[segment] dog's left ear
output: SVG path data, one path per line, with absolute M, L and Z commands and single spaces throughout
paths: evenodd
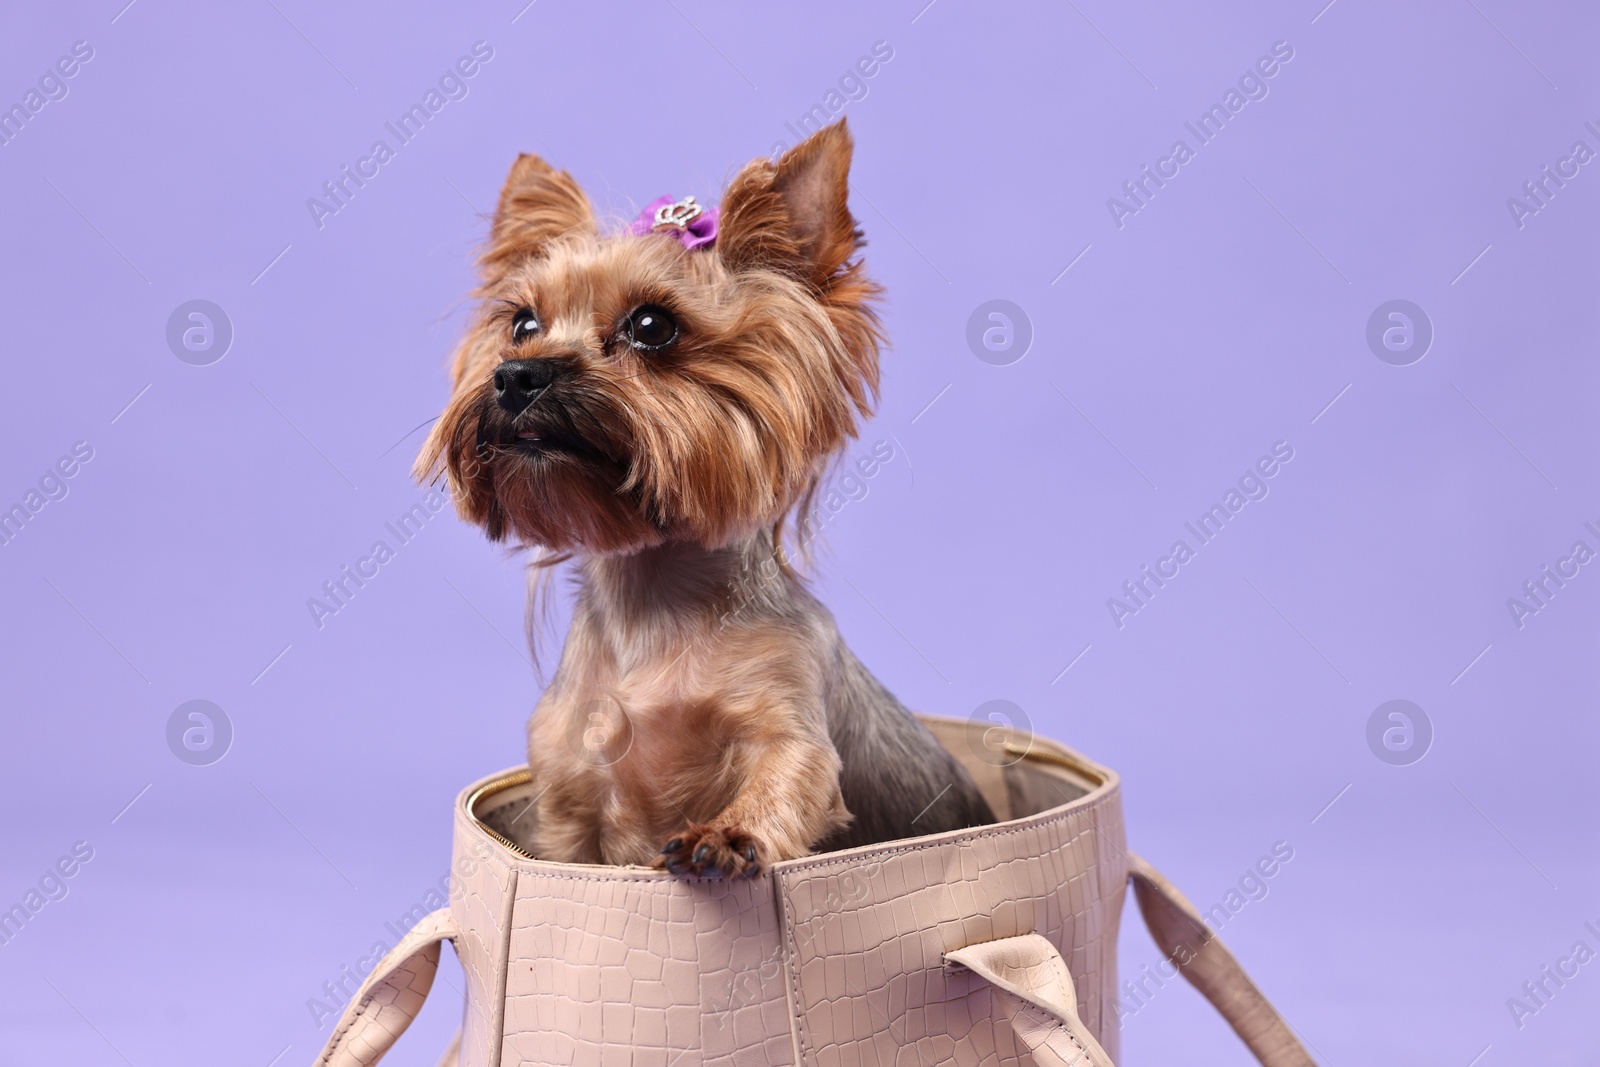
M 854 142 L 843 120 L 824 128 L 782 155 L 776 164 L 763 158 L 749 163 L 735 178 L 724 197 L 719 215 L 717 244 L 724 261 L 736 270 L 763 267 L 783 272 L 824 289 L 860 246 L 862 236 L 848 208 L 848 176 Z
M 592 209 L 584 193 L 569 173 L 556 170 L 537 155 L 522 153 L 514 164 L 501 193 L 489 243 L 479 258 L 479 268 L 486 282 L 495 282 L 518 262 L 539 254 L 553 241 L 575 232 L 595 232 L 596 224 Z

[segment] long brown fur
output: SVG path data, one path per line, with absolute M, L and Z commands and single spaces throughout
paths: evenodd
M 805 503 L 877 398 L 881 333 L 871 303 L 880 294 L 857 257 L 863 239 L 847 204 L 851 138 L 843 122 L 815 134 L 775 163 L 758 159 L 741 170 L 724 194 L 715 249 L 687 250 L 669 234 L 605 235 L 572 176 L 529 154 L 519 157 L 502 193 L 488 246 L 480 258 L 482 304 L 453 361 L 454 392 L 416 462 L 420 479 L 448 478 L 460 514 L 491 536 L 579 560 L 580 593 L 560 664 L 529 725 L 529 761 L 540 788 L 535 846 L 542 857 L 573 862 L 659 865 L 685 875 L 753 875 L 773 861 L 838 847 L 989 822 L 993 816 L 964 771 L 847 650 L 827 610 L 806 591 L 782 548 L 784 522 Z M 556 377 L 518 414 L 497 404 L 494 371 L 508 361 L 548 361 Z M 622 323 L 645 303 L 665 307 L 678 323 L 677 340 L 663 352 L 642 352 L 629 345 Z M 537 314 L 538 333 L 515 340 L 510 329 L 521 308 Z

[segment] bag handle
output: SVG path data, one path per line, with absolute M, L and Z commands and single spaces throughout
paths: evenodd
M 455 940 L 459 933 L 446 906 L 425 916 L 390 950 L 364 980 L 328 1040 L 314 1067 L 370 1067 L 378 1062 L 419 1013 L 434 980 L 440 957 L 441 941 Z
M 1129 875 L 1144 920 L 1158 946 L 1230 1024 L 1264 1067 L 1317 1067 L 1291 1029 L 1185 897 L 1153 867 L 1131 853 Z M 945 960 L 966 966 L 991 984 L 1020 1041 L 1031 1051 L 1034 1067 L 1112 1067 L 1110 1059 L 1077 1015 L 1075 991 L 1067 967 L 1053 944 L 1037 933 L 982 943 L 945 954 Z
M 1130 853 L 1130 878 L 1145 924 L 1162 952 L 1176 963 L 1187 980 L 1215 1007 L 1264 1067 L 1317 1067 L 1294 1032 L 1188 900 L 1162 874 L 1139 857 Z
M 1069 970 L 1053 943 L 1035 932 L 970 946 L 944 954 L 945 961 L 965 966 L 989 982 L 1019 1041 L 1031 1052 L 1033 1067 L 1113 1067 L 1113 1062 L 1077 1014 L 1075 989 Z

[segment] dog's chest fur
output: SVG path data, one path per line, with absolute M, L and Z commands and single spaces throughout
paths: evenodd
M 709 820 L 747 786 L 757 760 L 785 746 L 827 750 L 830 767 L 793 767 L 819 790 L 833 790 L 836 814 L 824 839 L 792 843 L 788 854 L 802 854 L 811 847 L 841 848 L 992 821 L 992 815 L 965 771 L 848 650 L 830 614 L 793 576 L 774 566 L 771 538 L 761 534 L 731 548 L 709 551 L 680 545 L 584 564 L 582 588 L 559 668 L 530 722 L 530 764 L 549 792 L 540 811 L 595 812 L 597 818 L 561 820 L 538 831 L 540 855 L 575 862 L 648 863 L 675 828 Z M 768 761 L 761 773 L 783 773 Z
M 836 635 L 817 604 L 771 562 L 770 540 L 715 551 L 676 546 L 585 564 L 582 588 L 557 673 L 530 722 L 530 761 L 555 798 L 599 812 L 598 822 L 583 840 L 551 840 L 541 833 L 541 848 L 588 862 L 644 863 L 654 856 L 664 836 L 687 822 L 703 822 L 727 806 L 744 784 L 754 758 L 786 735 L 802 734 L 819 741 L 827 738 L 826 704 Z

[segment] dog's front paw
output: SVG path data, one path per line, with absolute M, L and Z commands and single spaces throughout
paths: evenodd
M 759 839 L 737 827 L 717 827 L 709 825 L 693 825 L 680 832 L 665 844 L 653 865 L 683 877 L 754 878 L 763 872 L 766 861 L 765 848 Z

